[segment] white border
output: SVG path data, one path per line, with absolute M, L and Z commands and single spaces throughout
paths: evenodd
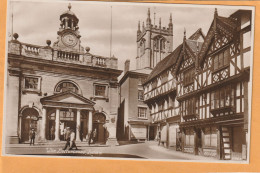
M 10 5 L 13 0 L 8 0 L 7 7 L 6 33 L 6 49 L 5 62 L 4 93 L 3 121 L 2 146 L 2 156 L 23 157 L 30 157 L 53 158 L 60 158 L 87 159 L 122 160 L 127 160 L 150 161 L 157 161 L 180 162 L 188 162 L 211 163 L 230 163 L 249 164 L 249 158 L 251 139 L 251 121 L 252 97 L 253 69 L 253 59 L 254 45 L 255 39 L 254 41 L 255 21 L 255 6 L 245 6 L 225 5 L 221 5 L 187 4 L 163 3 L 155 3 L 133 2 L 103 2 L 97 1 L 99 2 L 87 1 L 73 1 L 61 0 L 57 1 L 47 0 L 17 0 L 13 2 L 34 2 L 57 3 L 67 3 L 101 4 L 110 3 L 114 5 L 118 5 L 129 6 L 127 5 L 137 6 L 141 5 L 146 6 L 165 6 L 186 7 L 198 7 L 200 6 L 204 8 L 211 7 L 209 8 L 220 7 L 223 9 L 237 9 L 239 8 L 253 11 L 252 12 L 251 37 L 251 51 L 250 78 L 251 82 L 249 86 L 250 89 L 248 93 L 251 97 L 249 100 L 249 105 L 248 118 L 248 127 L 249 129 L 248 134 L 247 157 L 247 161 L 232 161 L 234 160 L 228 161 L 221 160 L 211 161 L 207 161 L 207 159 L 203 160 L 178 160 L 171 159 L 173 160 L 167 159 L 142 159 L 134 158 L 136 159 L 129 158 L 125 158 L 103 157 L 91 157 L 65 156 L 61 156 L 31 155 L 22 155 L 6 154 L 5 151 L 6 146 L 5 145 L 5 137 L 6 115 L 6 105 L 7 89 L 6 85 L 7 81 L 7 72 L 8 74 L 7 68 L 8 64 L 7 60 L 8 56 L 8 36 L 10 16 Z

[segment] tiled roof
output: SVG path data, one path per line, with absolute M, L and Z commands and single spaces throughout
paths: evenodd
M 197 52 L 197 45 L 198 47 L 200 52 L 203 42 L 201 42 L 194 40 L 187 39 L 186 42 L 187 44 L 191 49 L 194 53 Z
M 183 44 L 180 45 L 170 54 L 158 63 L 150 74 L 147 79 L 144 83 L 147 83 L 148 82 L 155 77 L 165 70 L 172 66 L 176 63 L 177 59 L 178 58 L 183 46 L 181 45 Z

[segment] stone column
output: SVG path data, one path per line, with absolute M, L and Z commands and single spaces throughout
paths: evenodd
M 80 141 L 80 111 L 78 108 L 77 112 L 76 123 L 76 141 Z
M 90 134 L 92 130 L 92 111 L 89 111 L 88 120 L 88 134 Z
M 60 141 L 59 131 L 60 129 L 59 130 L 60 124 L 60 109 L 58 108 L 56 108 L 56 112 L 55 127 L 55 141 Z
M 43 108 L 42 111 L 42 120 L 40 132 L 41 132 L 41 140 L 44 141 L 46 140 L 46 108 Z

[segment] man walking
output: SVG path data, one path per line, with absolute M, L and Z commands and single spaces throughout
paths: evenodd
M 30 132 L 30 145 L 34 144 L 32 145 L 34 145 L 35 137 L 35 132 L 33 128 Z
M 71 150 L 75 147 L 77 151 L 78 149 L 75 143 L 75 133 L 73 129 L 72 128 L 70 135 L 70 146 L 69 150 Z
M 64 148 L 62 149 L 65 150 L 66 150 L 68 146 L 69 148 L 70 146 L 70 129 L 68 126 L 66 130 L 65 137 L 66 143 Z

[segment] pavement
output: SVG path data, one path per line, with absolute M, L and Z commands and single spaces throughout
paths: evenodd
M 172 149 L 168 149 L 162 146 L 158 146 L 158 142 L 154 141 L 148 141 L 141 143 L 132 143 L 114 146 L 102 145 L 89 145 L 85 142 L 76 143 L 79 150 L 61 150 L 65 145 L 64 141 L 56 143 L 52 142 L 53 143 L 43 143 L 35 144 L 33 147 L 28 144 L 9 144 L 5 148 L 5 153 L 8 155 L 29 155 L 34 156 L 32 155 L 49 156 L 65 156 L 88 157 L 106 157 L 121 158 L 144 159 L 152 159 L 156 160 L 160 159 L 167 160 L 194 160 L 212 162 L 217 161 L 216 158 L 200 156 L 195 155 L 181 152 L 182 151 L 176 151 Z

